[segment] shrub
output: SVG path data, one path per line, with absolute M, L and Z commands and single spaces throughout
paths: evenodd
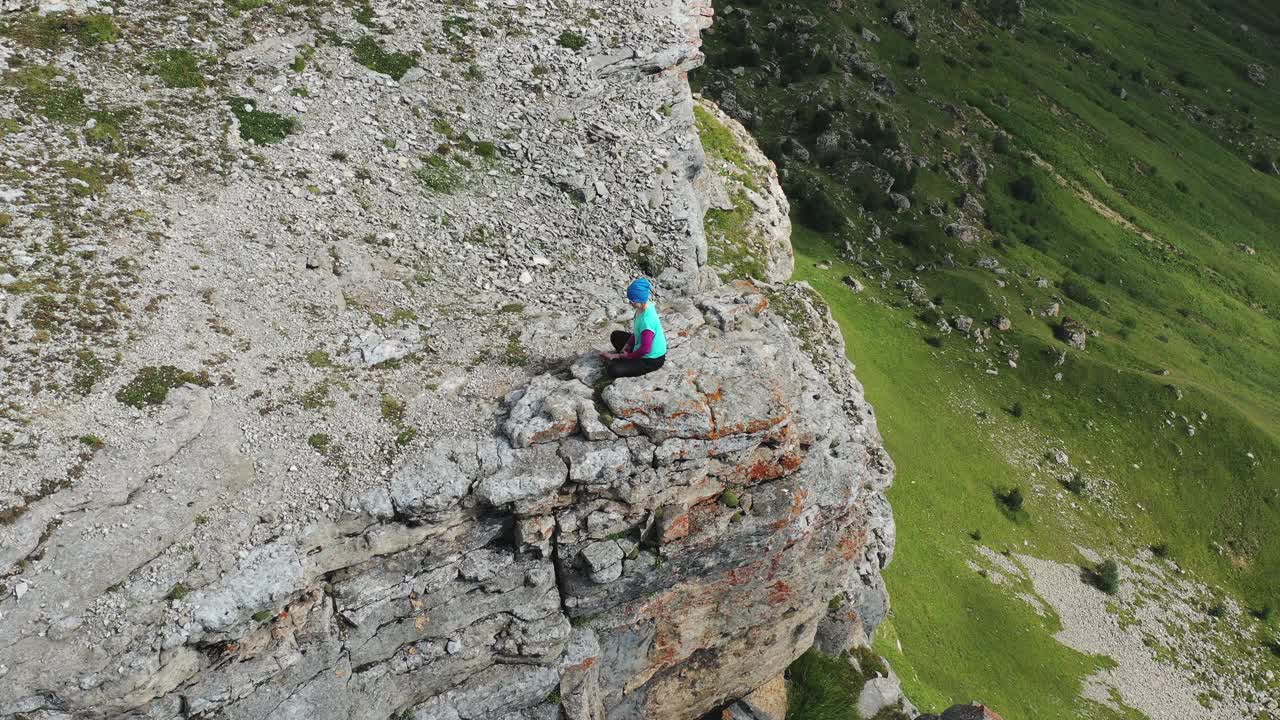
M 857 134 L 859 138 L 865 140 L 874 147 L 881 148 L 897 148 L 900 143 L 900 136 L 894 122 L 878 113 L 874 112 L 865 115 L 860 129 Z
M 448 194 L 457 187 L 458 179 L 445 158 L 439 155 L 425 157 L 423 166 L 415 171 L 414 175 L 424 186 L 435 192 Z
M 794 189 L 788 188 L 788 192 L 794 199 L 793 205 L 800 223 L 820 232 L 829 232 L 841 229 L 845 225 L 846 219 L 843 213 L 836 205 L 821 186 L 815 181 L 807 178 L 795 184 Z
M 1175 188 L 1183 193 L 1189 193 L 1189 188 L 1187 184 L 1181 180 L 1175 181 Z
M 940 336 L 931 336 L 926 338 L 925 337 L 925 342 L 932 347 L 938 349 L 942 349 L 944 346 L 944 339 Z
M 972 540 L 980 542 L 983 536 L 980 529 L 975 529 L 968 534 Z
M 996 153 L 1003 154 L 1007 154 L 1010 150 L 1010 138 L 1005 132 L 1000 132 L 995 135 L 993 142 L 993 148 Z
M 140 409 L 145 405 L 156 405 L 164 402 L 170 390 L 188 383 L 208 387 L 212 385 L 205 372 L 197 373 L 180 370 L 173 366 L 168 365 L 158 367 L 152 366 L 141 368 L 132 381 L 120 389 L 115 396 L 118 402 Z
M 1015 487 L 1006 491 L 997 493 L 997 498 L 1001 505 L 1007 510 L 1012 513 L 1016 513 L 1023 510 L 1024 498 L 1021 488 Z
M 917 226 L 912 225 L 905 228 L 899 232 L 894 236 L 897 242 L 906 247 L 916 247 L 921 245 L 923 240 L 923 231 Z
M 1269 604 L 1255 610 L 1250 613 L 1257 619 L 1265 623 L 1269 623 L 1274 618 L 1274 610 L 1273 606 Z
M 1118 565 L 1112 560 L 1108 559 L 1088 570 L 1089 582 L 1105 593 L 1114 594 L 1118 591 L 1120 583 Z
M 1087 490 L 1088 485 L 1087 481 L 1081 474 L 1077 472 L 1070 477 L 1062 480 L 1063 487 L 1070 492 L 1076 495 L 1080 495 Z
M 375 28 L 374 16 L 374 12 L 372 7 L 367 1 L 356 8 L 352 14 L 353 18 L 360 24 L 370 28 Z
M 1014 198 L 1027 203 L 1034 203 L 1037 198 L 1037 188 L 1034 179 L 1028 175 L 1023 175 L 1014 180 L 1010 185 L 1010 193 Z
M 1078 303 L 1099 312 L 1102 306 L 1100 299 L 1096 297 L 1088 287 L 1078 278 L 1068 278 L 1061 283 L 1060 288 L 1065 296 Z
M 1226 613 L 1226 608 L 1224 604 L 1220 602 L 1217 602 L 1206 609 L 1206 614 L 1215 619 L 1224 617 Z
M 1179 84 L 1185 87 L 1189 87 L 1193 88 L 1198 86 L 1198 80 L 1189 70 L 1182 70 L 1175 74 L 1175 81 Z
M 1153 545 L 1149 548 L 1154 556 L 1160 558 L 1167 558 L 1170 553 L 1169 545 L 1165 542 L 1161 542 Z
M 921 63 L 921 59 L 918 53 L 912 52 L 907 57 L 905 61 L 905 65 L 910 68 L 918 68 Z
M 1021 418 L 1024 414 L 1024 405 L 1019 401 L 1013 404 L 1009 410 L 1010 415 L 1016 418 Z
M 329 435 L 325 434 L 313 434 L 308 439 L 308 445 L 321 454 L 326 454 L 331 443 L 331 439 Z
M 557 42 L 562 47 L 573 50 L 578 50 L 585 46 L 587 41 L 585 36 L 570 30 L 565 30 L 560 35 Z

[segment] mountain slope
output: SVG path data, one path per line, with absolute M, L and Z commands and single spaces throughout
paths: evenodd
M 1257 716 L 1277 694 L 1274 627 L 1263 620 L 1280 595 L 1280 485 L 1272 468 L 1280 456 L 1280 242 L 1280 180 L 1273 174 L 1280 120 L 1278 29 L 1262 3 L 1083 3 L 816 2 L 738 3 L 717 18 L 695 86 L 751 129 L 778 167 L 793 208 L 798 277 L 810 281 L 833 305 L 901 472 L 894 499 L 903 533 L 898 564 L 888 576 L 896 610 L 880 645 L 902 674 L 910 696 L 925 708 L 979 696 L 1010 717 L 1169 717 L 1188 707 L 1213 717 Z M 1085 611 L 1048 603 L 1038 558 L 1091 569 L 1095 552 L 1120 562 L 1121 586 L 1108 597 L 1081 580 L 1075 592 L 1111 605 L 1115 633 L 1131 635 L 1123 653 L 1102 641 L 1061 644 Z M 1123 678 L 1145 655 L 1155 657 L 1183 705 L 1165 705 Z M 1015 487 L 1026 501 L 1017 511 L 997 498 Z M 1166 570 L 1192 585 L 1158 580 Z M 989 552 L 1013 566 L 1000 573 Z M 846 275 L 866 290 L 851 293 Z

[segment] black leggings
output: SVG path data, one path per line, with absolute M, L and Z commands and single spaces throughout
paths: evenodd
M 633 377 L 640 376 L 653 372 L 661 368 L 665 362 L 665 355 L 655 358 L 638 358 L 634 359 L 624 358 L 606 361 L 606 374 L 611 378 Z M 614 331 L 611 335 L 610 341 L 616 352 L 623 352 L 628 343 L 633 341 L 633 334 L 623 331 Z

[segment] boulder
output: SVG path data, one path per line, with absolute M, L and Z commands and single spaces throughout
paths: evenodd
M 879 713 L 886 708 L 899 706 L 903 697 L 901 686 L 897 678 L 892 676 L 872 678 L 865 683 L 858 698 L 856 709 L 858 716 L 864 720 L 871 720 Z
M 951 223 L 945 226 L 944 231 L 946 235 L 957 239 L 964 243 L 969 244 L 976 242 L 979 238 L 977 230 L 973 226 L 961 223 Z
M 568 480 L 569 471 L 565 461 L 561 458 L 555 445 L 540 445 L 527 449 L 514 450 L 507 453 L 501 468 L 495 473 L 481 480 L 474 491 L 476 497 L 487 504 L 496 506 L 518 501 L 534 500 L 547 495 L 559 488 Z
M 892 15 L 891 20 L 891 25 L 899 30 L 909 37 L 916 37 L 917 31 L 910 19 L 910 17 L 906 11 L 899 10 Z
M 478 468 L 474 443 L 472 443 L 469 464 L 467 459 L 460 459 L 456 451 L 459 447 L 454 445 L 453 452 L 444 448 L 434 448 L 411 457 L 400 464 L 392 474 L 389 489 L 391 505 L 395 511 L 407 516 L 416 517 L 448 509 L 460 501 L 468 493 Z
M 970 146 L 964 160 L 963 167 L 964 176 L 979 187 L 983 187 L 988 174 L 988 166 L 976 149 Z
M 618 542 L 614 540 L 602 540 L 589 545 L 581 551 L 580 556 L 592 580 L 599 583 L 607 583 L 618 579 L 622 573 L 622 564 L 625 554 Z
M 961 197 L 959 204 L 960 209 L 968 215 L 977 218 L 985 217 L 985 209 L 978 198 L 973 193 L 964 193 Z
M 528 386 L 510 398 L 510 409 L 503 428 L 513 447 L 526 448 L 532 445 L 556 441 L 569 436 L 578 430 L 580 413 L 595 413 L 590 388 L 575 380 L 561 380 L 553 376 L 539 376 Z
M 1264 69 L 1260 64 L 1249 64 L 1246 69 L 1246 76 L 1249 81 L 1260 87 L 1264 87 L 1267 82 L 1267 77 Z
M 1063 318 L 1057 329 L 1057 335 L 1060 340 L 1076 350 L 1083 350 L 1086 348 L 1087 340 L 1089 333 L 1085 325 L 1077 319 L 1068 316 Z
M 363 364 L 370 367 L 376 366 L 390 361 L 399 360 L 421 351 L 424 347 L 420 330 L 416 325 L 385 330 L 371 329 L 360 336 L 354 344 L 355 349 L 347 360 L 352 364 Z

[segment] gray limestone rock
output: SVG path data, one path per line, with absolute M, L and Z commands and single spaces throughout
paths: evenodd
M 611 540 L 603 540 L 591 544 L 582 550 L 580 555 L 593 581 L 600 583 L 607 583 L 618 579 L 622 573 L 622 564 L 625 554 L 618 542 Z
M 559 456 L 557 445 L 541 445 L 528 449 L 511 451 L 504 459 L 501 469 L 480 481 L 475 490 L 476 497 L 489 505 L 501 505 L 517 501 L 534 499 L 556 490 L 568 480 L 569 470 L 564 460 Z
M 537 444 L 551 442 L 567 437 L 577 431 L 579 414 L 592 408 L 590 389 L 577 380 L 565 381 L 559 380 L 552 376 L 542 376 L 537 378 L 514 399 L 504 429 L 514 447 L 524 448 Z
M 392 474 L 389 490 L 390 503 L 398 513 L 413 516 L 442 511 L 455 505 L 470 489 L 477 471 L 474 451 L 468 459 L 472 462 L 458 462 L 458 445 L 454 445 L 452 449 L 434 448 L 406 460 Z
M 209 588 L 198 591 L 192 598 L 195 620 L 206 630 L 212 632 L 226 632 L 247 621 L 255 613 L 271 609 L 288 597 L 301 584 L 303 569 L 295 548 L 287 543 L 275 543 L 252 549 L 240 564 L 237 570 Z
M 865 720 L 871 720 L 882 710 L 888 707 L 898 706 L 903 696 L 899 681 L 894 677 L 878 677 L 867 681 L 859 695 L 856 709 L 857 715 Z

